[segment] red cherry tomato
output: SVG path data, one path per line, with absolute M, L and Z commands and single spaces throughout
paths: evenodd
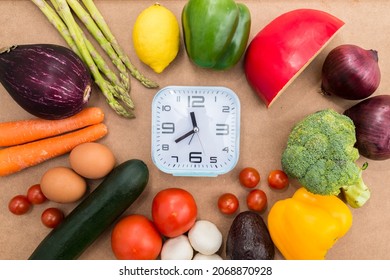
M 54 228 L 58 226 L 63 220 L 64 218 L 64 214 L 60 209 L 52 207 L 53 208 L 48 208 L 43 211 L 41 215 L 41 220 L 44 225 L 49 228 Z
M 271 188 L 278 189 L 282 189 L 288 186 L 289 184 L 289 180 L 287 175 L 284 171 L 280 170 L 274 170 L 272 171 L 271 171 L 268 177 L 268 183 Z
M 153 260 L 157 258 L 162 248 L 162 238 L 152 222 L 144 216 L 140 215 L 131 215 L 123 218 L 115 225 L 111 234 L 111 247 L 113 252 L 117 259 L 124 260 Z
M 239 206 L 239 201 L 235 195 L 231 193 L 225 193 L 220 196 L 218 200 L 218 207 L 221 212 L 225 214 L 232 214 L 236 212 Z
M 27 197 L 29 201 L 33 204 L 41 204 L 47 200 L 41 189 L 40 184 L 35 184 L 30 187 L 27 192 Z
M 249 188 L 253 188 L 257 186 L 260 181 L 260 175 L 258 171 L 255 168 L 251 167 L 247 167 L 243 169 L 242 169 L 239 175 L 239 180 L 242 186 Z
M 267 203 L 267 197 L 264 191 L 257 189 L 250 191 L 248 195 L 247 196 L 247 205 L 249 209 L 254 211 L 261 212 L 266 207 Z
M 153 220 L 158 230 L 166 237 L 176 237 L 186 232 L 194 225 L 197 215 L 197 206 L 193 197 L 188 191 L 178 188 L 168 188 L 157 193 L 152 202 L 152 214 Z
M 9 202 L 8 207 L 10 212 L 16 215 L 21 215 L 26 213 L 29 211 L 31 204 L 26 195 L 16 195 L 16 196 L 12 198 Z

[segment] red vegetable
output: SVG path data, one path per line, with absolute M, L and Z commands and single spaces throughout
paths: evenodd
M 263 191 L 259 189 L 256 189 L 249 192 L 246 199 L 247 203 L 248 209 L 255 211 L 260 212 L 264 210 L 267 204 L 267 197 L 264 191 Z
M 251 167 L 247 167 L 243 169 L 242 169 L 239 174 L 239 180 L 242 186 L 246 187 L 247 188 L 253 188 L 257 186 L 260 181 L 260 175 L 256 168 Z
M 358 46 L 349 44 L 345 44 L 337 47 L 330 51 L 325 60 L 322 69 L 322 82 L 321 86 L 322 90 L 325 94 L 338 96 L 345 99 L 353 100 L 357 100 L 366 98 L 373 94 L 380 84 L 381 75 L 378 63 L 378 55 L 376 50 L 366 50 Z
M 268 184 L 271 188 L 276 189 L 282 189 L 286 188 L 289 184 L 289 180 L 287 175 L 284 171 L 280 170 L 274 170 L 270 172 L 268 178 Z
M 344 24 L 344 22 L 334 16 L 322 11 L 310 9 L 298 9 L 283 14 L 272 21 L 259 32 L 250 43 L 246 52 L 244 66 L 246 77 L 249 83 L 257 94 L 264 102 L 268 108 L 280 93 L 284 90 L 327 44 Z
M 49 228 L 54 228 L 58 226 L 64 219 L 64 214 L 60 209 L 53 207 L 52 208 L 48 208 L 43 211 L 41 215 L 41 220 L 44 225 Z
M 356 129 L 356 146 L 362 156 L 375 160 L 385 160 L 390 158 L 390 95 L 379 95 L 372 97 L 370 97 L 356 104 L 344 112 L 345 115 L 351 118 L 355 125 Z
M 47 200 L 46 196 L 42 192 L 40 184 L 35 184 L 30 187 L 29 188 L 27 192 L 27 197 L 29 201 L 33 204 L 41 204 Z
M 162 248 L 162 238 L 153 224 L 149 219 L 142 215 L 135 214 L 121 218 L 115 225 L 111 234 L 111 247 L 113 252 L 117 259 L 122 260 L 153 260 L 157 258 Z
M 234 194 L 230 193 L 225 193 L 221 195 L 218 200 L 218 207 L 221 213 L 230 215 L 231 214 L 235 213 L 239 207 L 239 201 L 237 197 Z
M 176 237 L 188 231 L 195 223 L 197 216 L 197 205 L 192 195 L 186 190 L 179 188 L 168 188 L 157 193 L 152 202 L 152 215 L 154 223 L 160 233 L 167 237 Z
M 9 211 L 14 214 L 17 215 L 21 215 L 26 213 L 29 211 L 31 204 L 27 197 L 24 195 L 17 195 L 11 199 L 8 205 Z

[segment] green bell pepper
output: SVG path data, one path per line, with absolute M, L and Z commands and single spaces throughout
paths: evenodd
M 234 0 L 189 0 L 184 7 L 182 13 L 182 21 L 185 45 L 188 56 L 195 64 L 201 67 L 222 70 L 231 68 L 239 61 L 245 51 L 249 36 L 251 21 L 250 10 L 243 4 L 236 4 Z

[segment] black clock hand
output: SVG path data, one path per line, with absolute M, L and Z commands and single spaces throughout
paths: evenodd
M 196 130 L 194 129 L 190 131 L 176 139 L 175 140 L 176 144 L 177 143 L 188 137 L 196 132 Z
M 195 116 L 195 113 L 194 112 L 190 112 L 190 115 L 192 123 L 194 129 L 198 127 L 197 124 Z

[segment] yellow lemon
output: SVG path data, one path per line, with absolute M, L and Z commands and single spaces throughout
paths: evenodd
M 136 19 L 133 29 L 133 42 L 136 54 L 141 61 L 152 68 L 157 73 L 161 73 L 175 58 L 179 50 L 180 38 L 179 24 L 175 16 L 171 11 L 160 4 L 156 3 L 142 11 Z

